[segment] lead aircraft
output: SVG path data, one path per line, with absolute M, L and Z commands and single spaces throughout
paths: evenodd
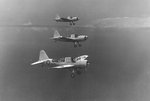
M 69 22 L 70 25 L 75 25 L 75 22 L 79 20 L 79 18 L 77 17 L 73 17 L 69 16 L 65 18 L 64 17 L 60 17 L 58 14 L 54 20 L 57 22 Z
M 72 36 L 68 37 L 61 36 L 57 30 L 55 30 L 53 37 L 51 39 L 55 40 L 55 42 L 59 41 L 64 42 L 73 42 L 74 43 L 74 47 L 78 47 L 77 46 L 81 47 L 80 41 L 81 42 L 85 41 L 89 38 L 88 37 L 87 35 L 82 35 L 72 34 L 70 35 Z
M 30 64 L 33 65 L 41 64 L 43 65 L 41 66 L 46 65 L 50 66 L 49 70 L 50 68 L 61 69 L 66 69 L 70 71 L 71 71 L 71 77 L 74 78 L 75 76 L 75 74 L 80 74 L 84 71 L 86 71 L 87 67 L 89 64 L 88 59 L 87 61 L 88 55 L 84 55 L 74 58 L 69 57 L 61 58 L 57 60 L 58 59 L 53 59 L 49 58 L 44 50 L 41 50 L 39 54 L 39 60 L 33 63 Z M 51 67 L 52 66 L 54 67 Z

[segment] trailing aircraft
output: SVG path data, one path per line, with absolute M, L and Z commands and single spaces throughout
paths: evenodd
M 87 35 L 83 35 L 71 34 L 71 36 L 69 37 L 65 37 L 60 35 L 58 31 L 56 30 L 54 33 L 53 37 L 51 39 L 55 40 L 55 42 L 59 41 L 64 42 L 73 42 L 74 43 L 74 47 L 78 47 L 77 46 L 81 47 L 80 41 L 81 42 L 85 41 L 89 38 L 88 37 Z
M 57 22 L 69 22 L 70 25 L 75 25 L 75 22 L 79 20 L 79 18 L 77 17 L 73 17 L 69 16 L 65 18 L 64 17 L 60 17 L 58 14 L 54 20 Z
M 74 58 L 68 57 L 57 59 L 53 59 L 49 58 L 44 50 L 41 50 L 39 54 L 39 60 L 33 63 L 31 63 L 31 65 L 35 65 L 39 64 L 46 65 L 50 66 L 49 70 L 50 68 L 61 69 L 66 69 L 70 71 L 71 71 L 71 77 L 74 78 L 76 74 L 80 74 L 84 71 L 86 71 L 87 67 L 89 64 L 88 59 L 87 61 L 88 55 L 84 55 Z M 50 67 L 53 66 L 55 67 Z

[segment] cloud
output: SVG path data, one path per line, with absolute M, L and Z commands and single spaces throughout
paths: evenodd
M 30 21 L 26 23 L 25 23 L 22 25 L 17 25 L 21 27 L 26 27 L 30 28 L 35 31 L 47 31 L 48 30 L 48 26 L 50 25 L 45 26 L 47 25 L 35 25 Z
M 123 28 L 145 28 L 150 27 L 150 17 L 117 17 L 113 18 L 105 18 L 99 19 L 96 21 L 92 23 L 94 24 L 90 25 L 87 26 L 91 26 L 97 28 L 97 27 L 104 28 L 112 28 L 110 27 L 114 28 L 112 27 Z
M 33 25 L 31 21 L 28 22 L 23 24 L 24 25 Z
M 48 31 L 48 27 L 31 27 L 32 30 L 40 32 L 38 31 Z

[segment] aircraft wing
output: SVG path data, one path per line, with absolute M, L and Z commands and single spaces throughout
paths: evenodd
M 69 37 L 61 37 L 62 40 L 67 41 L 72 41 L 70 42 L 74 41 L 74 39 Z
M 69 68 L 75 66 L 73 65 L 60 65 L 62 66 L 50 67 L 53 68 L 61 69 L 64 68 Z

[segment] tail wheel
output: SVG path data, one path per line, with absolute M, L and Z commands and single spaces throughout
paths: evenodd
M 83 45 L 79 44 L 79 48 L 80 47 Z

